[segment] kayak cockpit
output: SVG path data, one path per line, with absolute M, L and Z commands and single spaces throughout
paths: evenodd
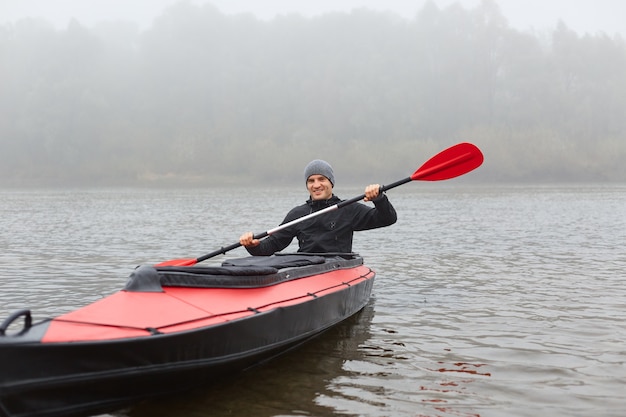
M 338 269 L 351 268 L 363 264 L 363 260 L 359 255 L 352 253 L 308 254 L 296 253 L 298 254 L 278 254 L 270 256 L 252 256 L 224 261 L 220 266 L 158 266 L 144 265 L 140 266 L 132 272 L 124 288 L 126 292 L 163 292 L 163 287 L 218 288 L 254 288 L 265 287 Z

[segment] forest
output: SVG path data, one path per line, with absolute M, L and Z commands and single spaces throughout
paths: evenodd
M 149 28 L 141 30 L 135 22 L 107 21 L 89 28 L 74 19 L 65 29 L 57 29 L 45 20 L 29 18 L 0 26 L 0 186 L 187 186 L 277 184 L 303 183 L 302 170 L 307 162 L 318 157 L 330 161 L 342 182 L 360 184 L 405 178 L 435 153 L 458 142 L 471 142 L 482 148 L 486 163 L 471 175 L 472 182 L 626 182 L 626 44 L 622 36 L 603 33 L 577 34 L 561 21 L 549 33 L 512 30 L 494 0 L 485 0 L 470 10 L 457 4 L 442 9 L 429 1 L 411 20 L 386 12 L 362 9 L 307 18 L 293 14 L 262 21 L 251 14 L 226 15 L 210 4 L 196 5 L 184 0 L 164 10 Z

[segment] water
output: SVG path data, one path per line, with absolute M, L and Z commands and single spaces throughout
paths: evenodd
M 238 377 L 187 394 L 145 403 L 110 414 L 119 417 L 188 416 L 445 416 L 626 416 L 626 343 L 626 185 L 545 186 L 475 186 L 456 180 L 447 182 L 410 184 L 389 192 L 400 218 L 393 227 L 356 234 L 354 247 L 378 273 L 371 302 L 362 313 L 292 353 Z M 261 232 L 277 225 L 288 209 L 304 200 L 304 189 L 225 189 L 203 190 L 76 190 L 0 191 L 0 319 L 18 308 L 31 307 L 36 320 L 63 313 L 120 289 L 134 266 L 174 258 L 194 258 L 236 241 L 240 233 L 249 230 Z M 362 189 L 336 189 L 343 199 L 362 193 Z M 243 256 L 245 252 L 238 248 L 225 257 Z

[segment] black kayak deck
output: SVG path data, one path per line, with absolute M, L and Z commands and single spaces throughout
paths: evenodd
M 363 259 L 356 254 L 349 253 L 317 254 L 299 254 L 278 254 L 270 256 L 254 256 L 231 259 L 223 262 L 221 266 L 165 266 L 157 267 L 149 265 L 139 266 L 130 276 L 124 290 L 132 292 L 162 292 L 164 287 L 217 288 L 253 288 L 270 286 L 292 280 L 322 273 L 337 269 L 350 268 L 363 264 Z

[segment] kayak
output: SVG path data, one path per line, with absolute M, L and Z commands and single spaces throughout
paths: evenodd
M 115 410 L 148 398 L 184 391 L 215 382 L 282 354 L 359 312 L 369 301 L 375 275 L 358 254 L 306 254 L 299 253 L 231 259 L 215 266 L 140 266 L 132 272 L 124 288 L 91 304 L 60 316 L 33 323 L 30 310 L 15 311 L 0 326 L 0 417 L 36 416 L 42 417 L 87 415 Z

